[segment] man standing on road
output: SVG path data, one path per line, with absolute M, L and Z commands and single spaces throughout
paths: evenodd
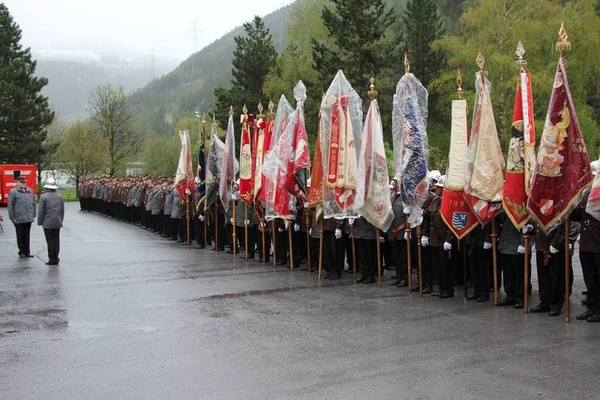
M 8 212 L 9 218 L 15 226 L 19 256 L 21 258 L 34 257 L 30 253 L 30 235 L 31 223 L 34 221 L 36 213 L 36 206 L 34 193 L 27 185 L 27 179 L 22 175 L 16 178 L 18 185 L 9 192 L 8 207 Z
M 41 195 L 38 207 L 38 225 L 43 227 L 47 245 L 49 261 L 45 265 L 58 265 L 59 261 L 60 239 L 60 230 L 64 217 L 64 203 L 62 195 L 56 191 L 57 188 L 55 178 L 48 178 L 45 185 L 46 192 Z

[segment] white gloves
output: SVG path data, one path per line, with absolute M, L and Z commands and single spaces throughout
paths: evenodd
M 559 252 L 559 249 L 556 248 L 551 245 L 550 246 L 550 253 L 555 254 Z
M 517 252 L 520 254 L 524 254 L 525 252 L 525 247 L 521 245 L 519 245 L 517 249 Z
M 348 225 L 351 226 L 353 225 L 355 221 L 354 218 L 349 218 L 348 221 Z
M 427 236 L 422 236 L 421 239 L 421 243 L 423 247 L 425 247 L 429 246 L 430 242 L 429 244 L 429 237 Z
M 528 225 L 523 226 L 522 230 L 523 234 L 526 234 L 533 231 L 533 226 L 530 224 L 526 224 Z
M 204 215 L 200 214 L 198 218 L 201 222 L 203 222 L 205 218 Z
M 571 243 L 569 243 L 569 250 L 570 252 L 573 251 L 573 244 Z
M 379 242 L 381 243 L 385 243 L 385 237 L 380 236 L 379 238 Z
M 233 222 L 233 218 L 230 218 L 230 222 L 233 226 L 234 220 Z
M 309 203 L 308 202 L 304 202 L 303 205 L 303 206 L 306 210 L 309 206 Z
M 484 242 L 483 247 L 484 250 L 488 250 L 492 248 L 492 243 L 490 242 Z
M 410 214 L 411 208 L 407 206 L 403 208 L 403 213 L 406 214 Z
M 448 242 L 444 242 L 443 247 L 444 251 L 451 251 L 452 249 L 452 244 Z
M 340 239 L 342 236 L 342 231 L 340 229 L 336 229 L 335 232 L 335 237 L 336 239 Z
M 404 240 L 407 240 L 405 241 L 409 240 L 408 234 L 409 233 L 405 231 L 404 234 Z
M 283 233 L 285 231 L 283 227 L 278 227 L 278 232 Z
M 237 195 L 235 193 L 231 193 L 231 195 L 230 199 L 233 201 L 237 200 Z
M 188 195 L 192 194 L 191 193 L 190 189 L 188 188 L 186 188 L 185 193 Z
M 299 232 L 300 230 L 300 225 L 297 223 L 295 223 L 294 226 L 294 232 Z
M 245 226 L 249 226 L 250 225 L 250 221 L 248 220 L 243 221 L 245 222 Z

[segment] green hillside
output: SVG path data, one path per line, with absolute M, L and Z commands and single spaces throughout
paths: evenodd
M 215 87 L 228 85 L 231 80 L 232 59 L 235 46 L 234 37 L 244 34 L 244 28 L 240 26 L 188 58 L 174 70 L 168 74 L 151 82 L 141 89 L 134 92 L 129 99 L 135 110 L 140 124 L 140 129 L 145 136 L 155 133 L 160 134 L 166 134 L 171 131 L 172 123 L 182 118 L 193 116 L 195 110 L 199 109 L 205 112 L 210 112 L 213 102 L 213 92 Z M 286 30 L 289 23 L 293 5 L 288 5 L 264 17 L 263 21 L 270 30 L 275 47 L 279 53 L 288 45 Z

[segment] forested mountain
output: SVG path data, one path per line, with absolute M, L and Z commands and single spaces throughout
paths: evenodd
M 193 116 L 194 110 L 211 111 L 215 101 L 213 93 L 216 87 L 229 85 L 232 78 L 231 74 L 233 54 L 235 47 L 234 37 L 244 35 L 244 29 L 240 26 L 188 58 L 174 70 L 160 79 L 156 79 L 130 96 L 130 101 L 136 111 L 140 124 L 139 128 L 145 136 L 155 133 L 160 134 L 169 133 L 173 122 L 187 116 Z M 289 28 L 295 8 L 314 2 L 319 10 L 329 1 L 321 0 L 298 0 L 262 18 L 265 24 L 271 32 L 273 43 L 278 52 L 282 52 L 289 43 Z M 463 0 L 437 0 L 448 32 L 458 30 L 458 20 Z M 407 0 L 387 0 L 386 2 L 396 13 L 399 21 Z M 320 20 L 320 11 L 315 17 Z
M 153 133 L 163 134 L 170 133 L 171 122 L 181 118 L 193 116 L 195 110 L 210 111 L 214 101 L 213 93 L 215 88 L 219 86 L 227 86 L 231 80 L 232 61 L 235 48 L 234 37 L 243 35 L 244 29 L 240 26 L 188 58 L 174 70 L 160 79 L 156 79 L 141 89 L 133 93 L 129 98 L 136 111 L 142 133 L 147 136 Z M 264 17 L 263 21 L 271 33 L 273 44 L 279 53 L 288 45 L 287 29 L 293 5 L 288 5 Z

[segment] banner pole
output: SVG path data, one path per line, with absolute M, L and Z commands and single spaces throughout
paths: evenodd
M 570 322 L 570 247 L 569 235 L 570 233 L 570 218 L 568 215 L 565 220 L 564 227 L 564 237 L 565 243 L 564 247 L 565 251 L 565 303 L 566 306 L 565 311 L 565 322 L 568 323 Z
M 492 219 L 492 231 L 491 235 L 492 241 L 492 245 L 493 267 L 493 272 L 494 278 L 493 276 L 494 288 L 494 305 L 498 305 L 498 282 L 497 269 L 498 271 L 497 262 L 497 240 L 496 223 L 495 219 Z

